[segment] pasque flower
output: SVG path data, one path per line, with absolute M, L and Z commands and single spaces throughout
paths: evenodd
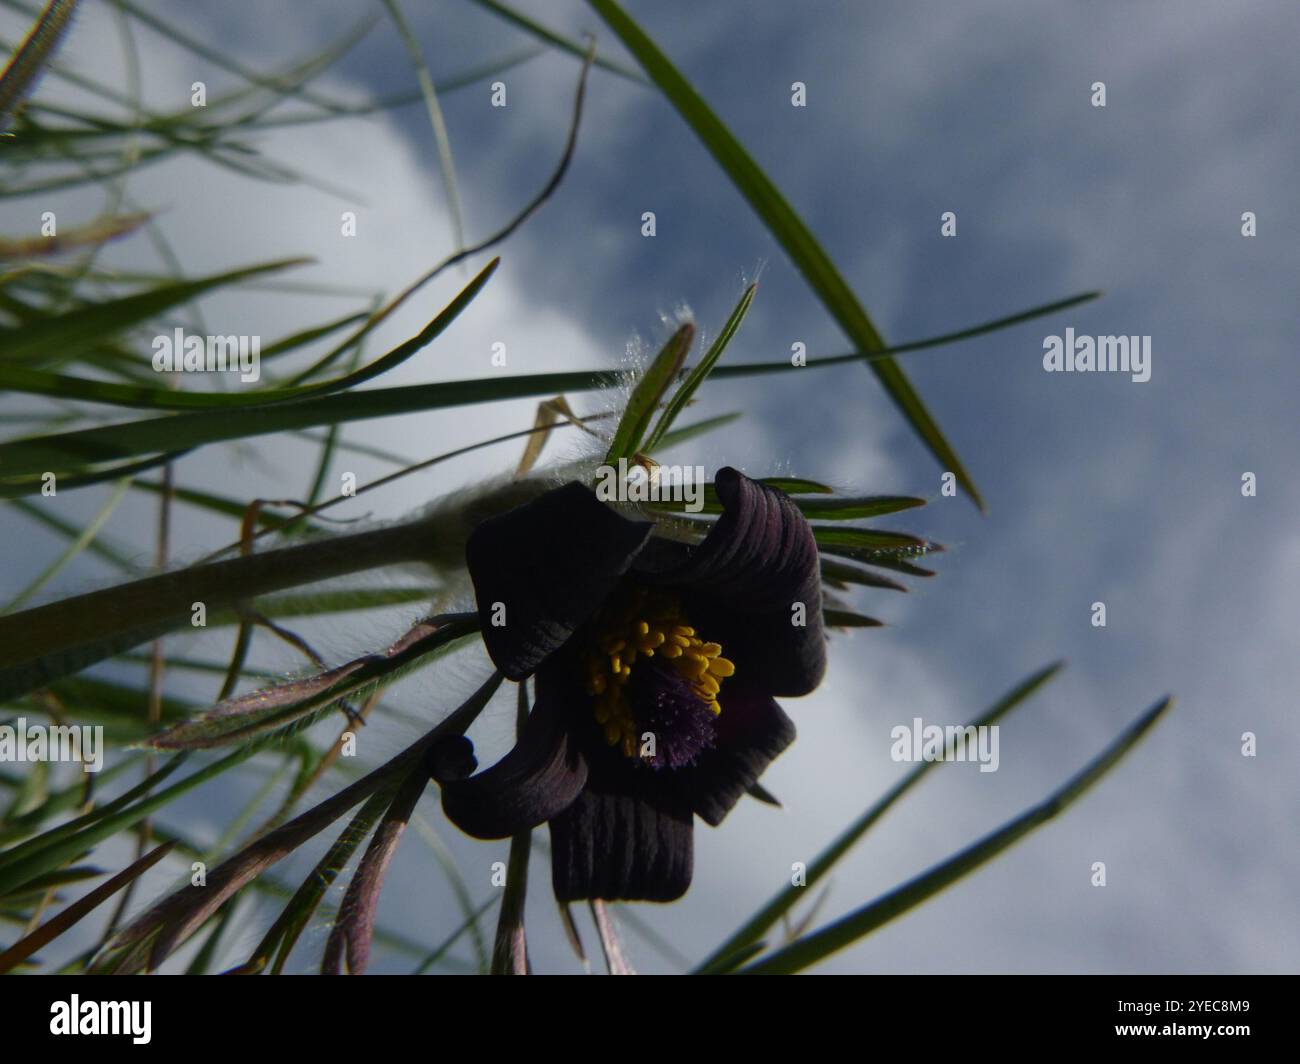
M 624 518 L 575 481 L 479 525 L 466 545 L 487 652 L 507 678 L 535 680 L 535 702 L 516 746 L 501 761 L 475 776 L 441 773 L 443 809 L 452 821 L 475 838 L 503 838 L 547 822 L 551 834 L 553 887 L 558 899 L 674 900 L 686 892 L 692 877 L 694 816 L 716 827 L 796 733 L 774 697 L 806 695 L 818 685 L 826 668 L 818 550 L 806 518 L 785 494 L 724 467 L 714 481 L 724 510 L 702 541 L 693 545 L 657 535 L 655 523 Z

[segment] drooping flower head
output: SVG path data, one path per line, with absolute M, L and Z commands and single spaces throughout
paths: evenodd
M 516 747 L 494 766 L 466 779 L 443 773 L 443 807 L 452 822 L 476 838 L 503 838 L 547 822 L 551 832 L 553 886 L 558 899 L 673 900 L 685 893 L 692 876 L 694 816 L 716 827 L 796 733 L 774 696 L 800 696 L 815 689 L 825 670 L 818 549 L 805 517 L 785 494 L 724 467 L 714 481 L 724 511 L 698 545 L 657 536 L 655 523 L 624 518 L 576 481 L 479 525 L 466 545 L 487 653 L 507 678 L 535 680 L 535 702 Z

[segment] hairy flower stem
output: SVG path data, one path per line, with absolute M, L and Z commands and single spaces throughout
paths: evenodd
M 486 517 L 519 504 L 547 489 L 540 479 L 495 484 L 490 490 L 454 498 L 415 519 L 389 526 L 187 567 L 0 617 L 0 698 L 13 698 L 192 622 L 199 603 L 207 616 L 266 594 L 389 565 L 424 562 L 444 571 L 457 571 L 463 564 L 464 542 L 472 528 Z

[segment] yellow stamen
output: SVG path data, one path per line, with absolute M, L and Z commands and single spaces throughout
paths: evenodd
M 718 699 L 722 680 L 734 674 L 735 664 L 723 657 L 720 643 L 703 641 L 685 620 L 676 595 L 632 586 L 619 594 L 598 617 L 585 659 L 586 689 L 593 699 L 593 712 L 608 744 L 618 748 L 629 758 L 637 756 L 640 741 L 636 722 L 626 690 L 639 656 L 650 659 L 658 651 L 666 666 L 688 683 L 692 692 L 713 716 L 722 712 Z

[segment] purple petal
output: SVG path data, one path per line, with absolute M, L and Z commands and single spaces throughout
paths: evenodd
M 466 547 L 467 564 L 475 590 L 484 641 L 494 663 L 509 678 L 516 681 L 532 673 L 546 658 L 566 642 L 608 597 L 652 532 L 653 523 L 625 520 L 578 482 L 571 482 L 508 512 L 484 521 L 470 536 Z
M 475 776 L 442 782 L 442 806 L 448 818 L 469 835 L 482 839 L 505 838 L 541 824 L 569 806 L 584 786 L 588 774 L 586 761 L 570 734 L 569 723 L 584 707 L 575 707 L 566 700 L 573 697 L 567 686 L 548 681 L 545 672 L 538 677 L 536 702 L 516 746 L 499 762 Z
M 782 492 L 750 479 L 732 468 L 722 468 L 714 483 L 725 510 L 701 543 L 690 551 L 678 551 L 677 564 L 644 573 L 645 578 L 659 585 L 680 588 L 686 598 L 688 615 L 703 636 L 723 644 L 723 654 L 737 663 L 737 676 L 746 684 L 776 695 L 795 696 L 810 693 L 820 682 L 825 670 L 826 656 L 818 550 L 810 525 L 794 503 Z M 658 546 L 653 556 L 660 565 L 669 554 Z M 652 555 L 646 554 L 643 567 L 649 571 Z
M 693 814 L 686 798 L 661 775 L 639 767 L 612 750 L 593 758 L 594 766 L 586 788 L 564 812 L 550 820 L 553 888 L 558 901 L 568 902 L 582 899 L 672 901 L 682 896 L 690 885 L 693 865 Z
M 756 783 L 771 762 L 795 740 L 795 727 L 779 705 L 768 695 L 751 691 L 734 691 L 725 683 L 719 700 L 723 710 L 715 721 L 716 735 L 714 747 L 704 752 L 693 767 L 683 773 L 684 789 L 695 812 L 711 826 L 718 826 L 750 786 Z

